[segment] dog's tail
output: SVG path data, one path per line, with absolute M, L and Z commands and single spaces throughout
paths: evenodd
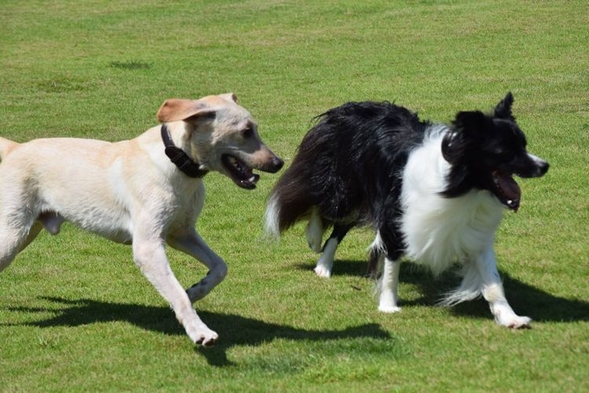
M 332 151 L 334 150 L 334 140 L 337 129 L 324 121 L 329 115 L 325 114 L 318 117 L 319 121 L 304 137 L 299 146 L 291 164 L 278 181 L 269 196 L 265 216 L 265 224 L 266 234 L 275 238 L 299 221 L 310 218 L 315 208 L 319 206 L 332 191 L 334 179 L 330 172 Z M 323 219 L 319 213 L 319 219 Z
M 265 231 L 267 235 L 274 238 L 278 238 L 280 234 L 288 229 L 298 221 L 309 215 L 313 206 L 307 182 L 307 170 L 300 168 L 299 161 L 296 157 L 291 165 L 278 181 L 269 196 L 265 216 Z
M 280 234 L 288 229 L 298 221 L 308 218 L 314 206 L 313 197 L 312 172 L 313 166 L 309 156 L 310 151 L 306 149 L 299 149 L 290 166 L 283 174 L 274 187 L 268 198 L 265 217 L 265 224 L 266 234 L 274 238 L 280 237 Z
M 5 138 L 0 137 L 0 161 L 4 159 L 17 145 L 18 147 L 18 143 L 12 141 Z

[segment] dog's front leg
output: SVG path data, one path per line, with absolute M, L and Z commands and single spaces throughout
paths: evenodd
M 495 319 L 500 325 L 512 328 L 524 328 L 529 326 L 532 318 L 526 317 L 518 316 L 513 310 L 506 299 L 503 286 L 497 269 L 495 255 L 492 246 L 489 246 L 483 253 L 476 258 L 476 264 L 481 277 L 483 286 L 482 291 L 483 296 L 488 302 Z
M 208 247 L 206 243 L 196 232 L 192 227 L 185 231 L 168 236 L 168 244 L 174 248 L 195 258 L 208 267 L 209 271 L 206 277 L 205 277 L 188 289 L 186 291 L 191 301 L 194 302 L 203 298 L 223 280 L 227 274 L 228 269 L 226 263 Z
M 145 277 L 149 280 L 165 300 L 167 300 L 173 309 L 179 322 L 183 325 L 189 337 L 196 343 L 206 346 L 214 344 L 218 337 L 217 333 L 209 329 L 201 320 L 194 309 L 190 300 L 183 288 L 174 275 L 170 267 L 165 251 L 164 243 L 162 239 L 154 238 L 142 238 L 139 236 L 134 236 L 133 243 L 133 253 L 135 262 L 140 268 Z

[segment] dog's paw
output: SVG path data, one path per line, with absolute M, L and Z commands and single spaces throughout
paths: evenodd
M 189 332 L 187 331 L 188 334 L 194 343 L 201 345 L 206 347 L 214 345 L 218 338 L 218 334 L 207 327 L 203 324 L 197 327 Z
M 397 306 L 386 305 L 384 306 L 379 305 L 378 310 L 379 312 L 388 313 L 396 313 L 401 311 L 401 308 Z
M 494 310 L 495 318 L 497 323 L 508 328 L 517 329 L 530 328 L 530 326 L 532 319 L 528 317 L 524 316 L 519 316 L 509 309 L 510 310 L 502 310 L 497 308 Z
M 215 332 L 209 329 L 206 330 L 208 331 L 203 331 L 195 341 L 196 344 L 199 344 L 206 347 L 213 346 L 216 342 L 218 338 L 218 334 Z
M 331 269 L 330 269 L 325 266 L 321 265 L 317 265 L 314 270 L 317 276 L 325 278 L 330 278 L 331 274 Z
M 509 328 L 516 329 L 522 329 L 531 328 L 531 323 L 532 319 L 528 317 L 522 316 L 524 317 L 518 316 L 516 315 L 515 317 L 505 321 L 501 321 L 500 324 Z
M 378 311 L 385 313 L 396 313 L 401 311 L 401 309 L 398 305 L 398 297 L 394 291 L 384 291 L 380 294 L 379 301 Z
M 497 323 L 508 328 L 517 329 L 530 328 L 531 318 L 524 316 L 518 316 L 504 299 L 503 301 L 499 301 L 490 303 L 490 308 L 493 315 Z

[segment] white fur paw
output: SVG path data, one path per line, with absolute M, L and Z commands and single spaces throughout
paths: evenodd
M 497 322 L 503 326 L 514 329 L 519 329 L 528 328 L 532 327 L 530 326 L 532 319 L 528 317 L 515 315 L 513 318 L 507 318 L 504 320 L 498 320 Z
M 397 306 L 387 305 L 379 305 L 378 310 L 379 312 L 388 313 L 396 313 L 401 311 L 401 308 Z
M 388 294 L 383 293 L 381 296 L 378 308 L 379 311 L 385 313 L 396 313 L 401 311 L 401 309 L 397 304 L 397 298 L 391 294 L 386 295 Z
M 331 274 L 331 270 L 325 266 L 321 265 L 317 265 L 314 270 L 317 276 L 325 278 L 330 278 Z
M 490 308 L 494 317 L 496 322 L 501 325 L 506 327 L 515 329 L 530 328 L 531 318 L 524 316 L 519 316 L 516 314 L 505 300 L 501 301 L 497 301 L 490 304 Z
M 205 347 L 214 345 L 218 338 L 218 334 L 210 329 L 203 325 L 196 329 L 193 333 L 189 335 L 192 340 L 197 344 L 205 346 Z
M 511 307 L 503 305 L 499 305 L 491 308 L 493 313 L 495 317 L 496 322 L 501 325 L 506 327 L 515 329 L 526 328 L 530 327 L 531 318 L 523 316 L 519 316 L 512 311 Z

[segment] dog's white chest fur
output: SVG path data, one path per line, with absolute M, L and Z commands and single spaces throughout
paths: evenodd
M 402 205 L 404 210 L 401 220 L 401 226 L 406 246 L 406 255 L 417 263 L 430 267 L 434 274 L 439 274 L 456 262 L 461 262 L 480 253 L 486 248 L 492 245 L 494 234 L 501 220 L 503 208 L 499 201 L 488 192 L 475 190 L 456 198 L 446 198 L 439 194 L 445 189 L 446 176 L 451 166 L 444 160 L 441 151 L 442 130 L 434 133 L 419 147 L 410 154 L 403 176 Z

